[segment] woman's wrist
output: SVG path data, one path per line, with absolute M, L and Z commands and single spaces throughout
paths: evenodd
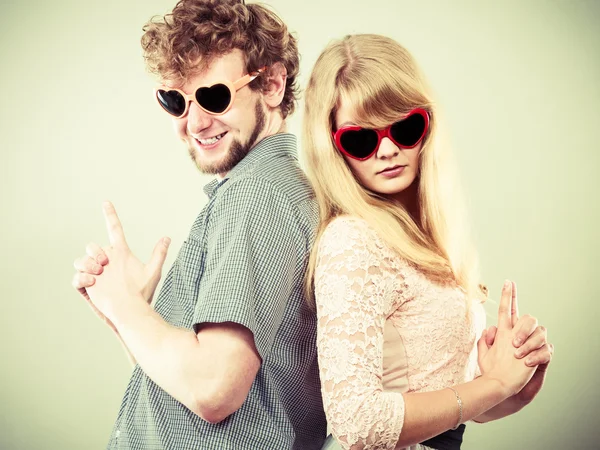
M 502 382 L 500 378 L 494 376 L 489 374 L 484 374 L 477 378 L 484 382 L 496 393 L 501 397 L 501 402 L 513 396 L 514 394 L 511 387 Z

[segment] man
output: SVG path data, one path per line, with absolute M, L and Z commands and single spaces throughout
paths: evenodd
M 170 15 L 146 25 L 142 42 L 148 66 L 165 84 L 156 90 L 157 103 L 172 116 L 177 136 L 187 145 L 191 158 L 202 172 L 218 176 L 204 188 L 209 200 L 193 225 L 188 238 L 168 274 L 153 310 L 150 306 L 170 241 L 166 238 L 159 242 L 149 264 L 143 265 L 128 249 L 120 223 L 112 204 L 104 205 L 111 247 L 88 246 L 85 257 L 78 259 L 73 284 L 97 313 L 116 333 L 136 364 L 108 445 L 109 449 L 319 449 L 325 440 L 326 426 L 321 400 L 315 347 L 316 319 L 303 297 L 305 271 L 318 220 L 318 209 L 310 188 L 295 158 L 296 138 L 286 132 L 285 118 L 293 112 L 296 100 L 295 82 L 299 64 L 296 42 L 280 19 L 265 7 L 232 0 L 181 0 Z

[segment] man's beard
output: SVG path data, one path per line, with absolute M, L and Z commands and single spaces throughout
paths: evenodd
M 193 147 L 189 146 L 189 153 L 192 160 L 203 174 L 221 174 L 226 173 L 233 169 L 239 162 L 243 160 L 246 156 L 256 144 L 258 137 L 264 129 L 266 121 L 266 116 L 261 104 L 257 100 L 255 108 L 255 114 L 256 120 L 254 128 L 249 138 L 245 144 L 235 139 L 232 142 L 228 152 L 222 160 L 214 163 L 207 163 L 198 160 L 196 151 Z

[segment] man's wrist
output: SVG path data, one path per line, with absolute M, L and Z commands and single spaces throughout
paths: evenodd
M 119 300 L 113 303 L 110 311 L 107 311 L 107 317 L 113 322 L 118 334 L 125 327 L 130 328 L 143 316 L 152 314 L 153 310 L 141 294 L 134 297 Z

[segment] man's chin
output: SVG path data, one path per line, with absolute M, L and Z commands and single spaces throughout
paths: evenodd
M 212 161 L 208 160 L 206 157 L 202 157 L 201 152 L 196 148 L 192 146 L 189 146 L 188 151 L 190 157 L 198 169 L 201 173 L 211 175 L 218 174 L 223 172 L 223 168 L 227 166 L 227 160 L 228 158 L 227 153 L 223 156 L 216 158 Z
M 190 156 L 201 173 L 206 174 L 221 174 L 226 173 L 233 169 L 237 164 L 243 160 L 257 142 L 257 137 L 261 128 L 263 121 L 260 121 L 254 131 L 247 143 L 243 144 L 237 140 L 232 138 L 230 142 L 224 142 L 222 147 L 209 150 L 204 150 L 195 143 L 190 144 L 188 148 Z
M 227 165 L 222 162 L 210 163 L 205 162 L 207 161 L 202 161 L 198 159 L 195 159 L 195 164 L 199 171 L 203 174 L 210 175 L 214 175 L 223 173 L 228 171 Z

